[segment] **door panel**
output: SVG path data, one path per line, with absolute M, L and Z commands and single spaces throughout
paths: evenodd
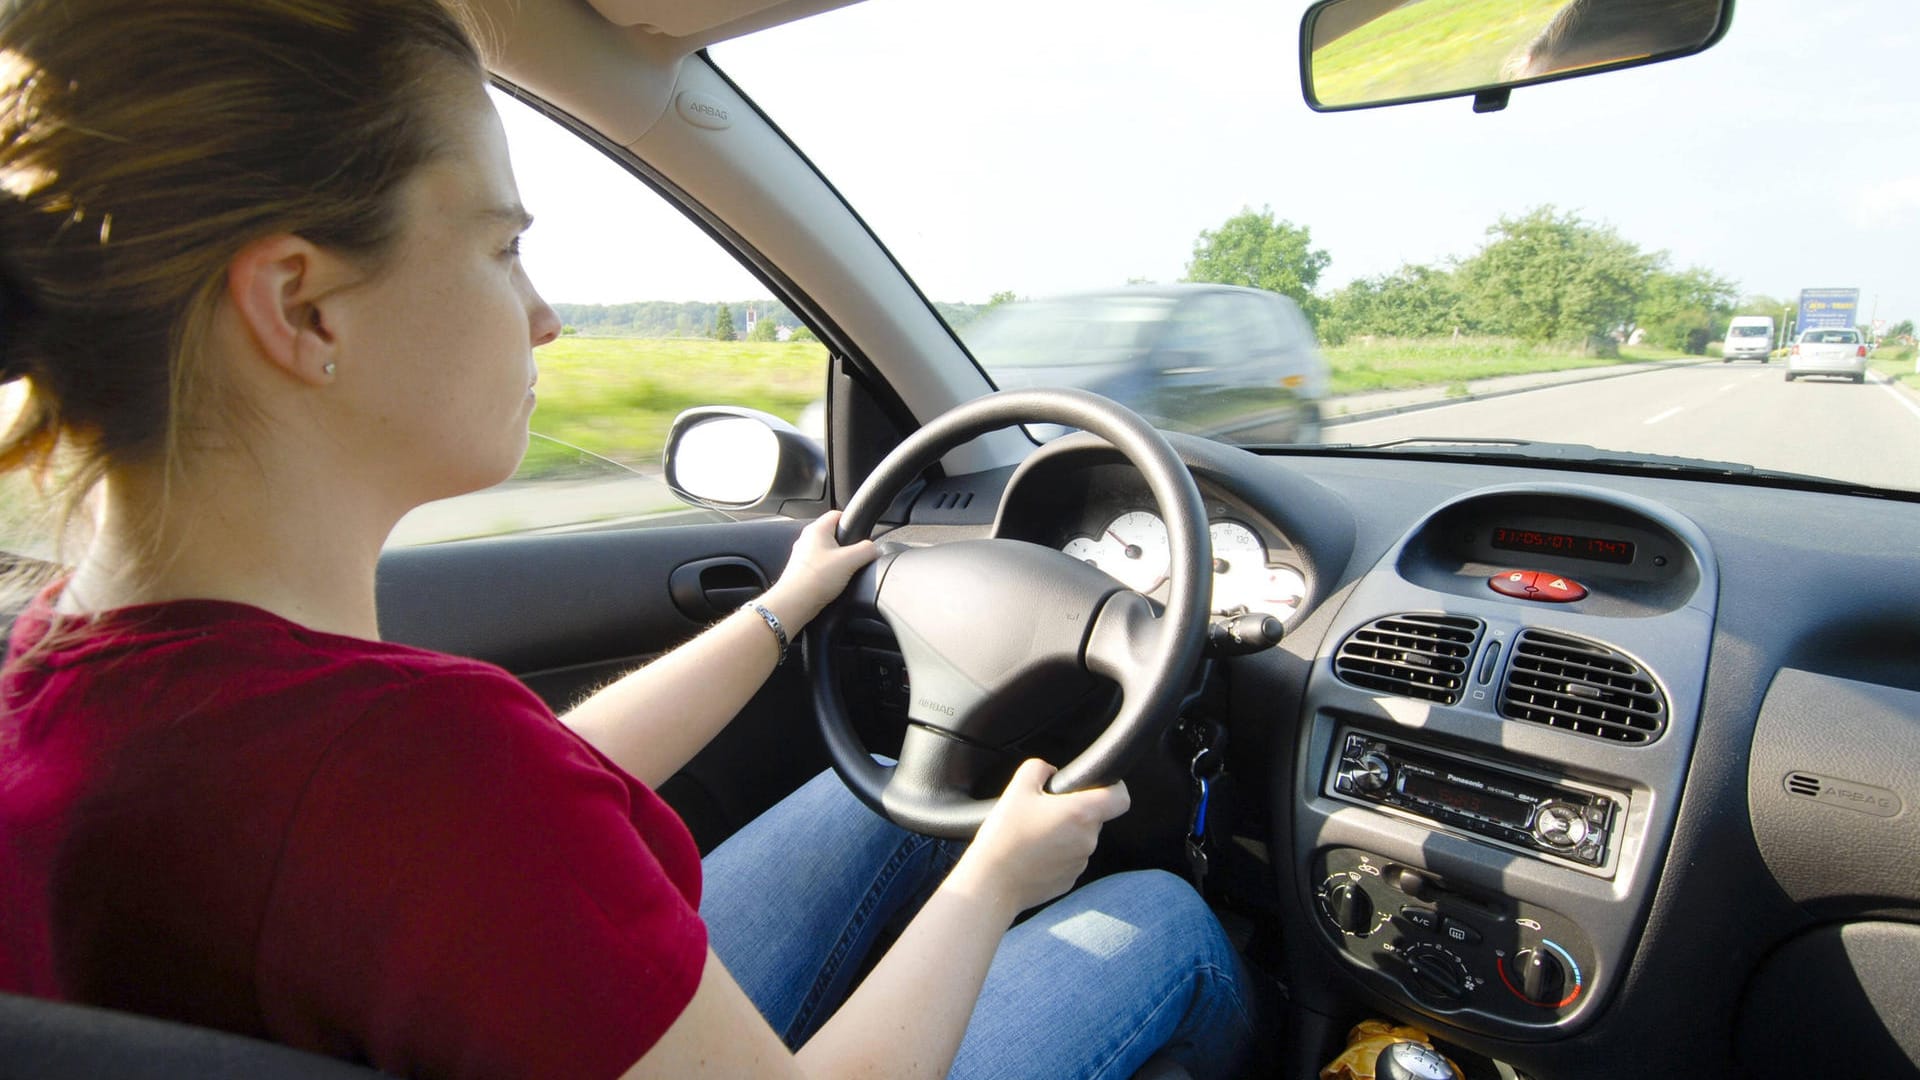
M 718 616 L 687 613 L 673 595 L 676 570 L 723 557 L 734 571 L 717 579 L 723 596 L 737 607 L 739 579 L 756 571 L 768 581 L 777 579 L 803 522 L 773 517 L 751 521 L 491 539 L 389 550 L 379 570 L 380 621 L 383 638 L 492 662 L 512 672 L 559 712 L 588 692 L 695 635 Z M 659 792 L 685 819 L 704 852 L 828 763 L 812 716 L 797 648 L 733 723 Z

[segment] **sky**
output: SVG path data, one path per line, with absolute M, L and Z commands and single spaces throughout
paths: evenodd
M 1863 317 L 1920 319 L 1920 22 L 1909 0 L 1744 0 L 1721 44 L 1683 60 L 1516 91 L 1505 112 L 1474 116 L 1466 99 L 1337 114 L 1314 114 L 1300 97 L 1296 44 L 1304 3 L 1200 0 L 1044 4 L 1034 0 L 871 0 L 714 47 L 713 58 L 820 166 L 932 299 L 979 302 L 1004 289 L 1027 297 L 1182 276 L 1199 233 L 1250 207 L 1306 227 L 1331 258 L 1321 292 L 1360 277 L 1472 255 L 1496 219 L 1548 203 L 1611 226 L 1645 249 L 1666 251 L 1673 267 L 1702 266 L 1733 280 L 1741 292 L 1790 298 L 1806 287 L 1859 287 Z M 551 301 L 746 300 L 767 292 L 690 225 L 590 150 L 509 103 L 503 107 L 524 200 L 539 220 L 527 240 L 527 267 Z

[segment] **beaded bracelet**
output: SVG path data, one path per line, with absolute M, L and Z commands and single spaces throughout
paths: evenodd
M 765 606 L 757 602 L 750 602 L 743 606 L 743 610 L 750 610 L 763 619 L 776 638 L 778 646 L 778 654 L 775 667 L 780 666 L 784 661 L 789 648 L 789 638 L 779 618 Z

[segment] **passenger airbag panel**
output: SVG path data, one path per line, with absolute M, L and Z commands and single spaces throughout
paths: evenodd
M 1920 904 L 1920 875 L 1915 872 L 1915 854 L 1920 848 L 1920 693 L 1783 667 L 1775 676 L 1762 705 L 1754 735 L 1749 770 L 1749 807 L 1756 844 L 1774 877 L 1789 896 L 1799 902 L 1880 899 Z

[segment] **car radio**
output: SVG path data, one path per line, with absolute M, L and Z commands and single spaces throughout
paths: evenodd
M 1609 841 L 1623 797 L 1536 776 L 1362 732 L 1343 729 L 1337 741 L 1338 752 L 1326 778 L 1326 793 L 1366 804 L 1384 806 L 1534 854 L 1551 856 L 1593 868 L 1603 867 L 1610 851 Z

